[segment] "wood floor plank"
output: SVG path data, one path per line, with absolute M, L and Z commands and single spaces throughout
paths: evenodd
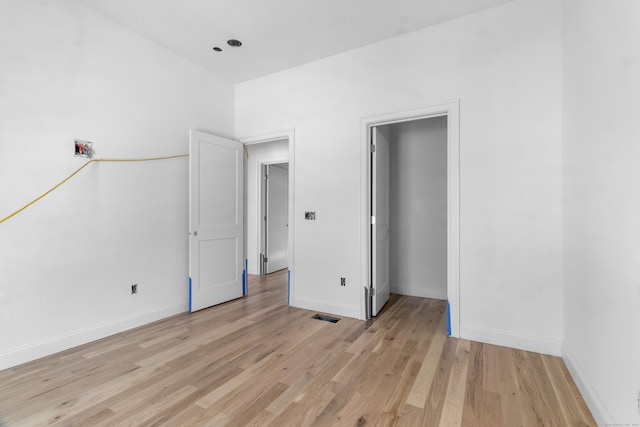
M 468 364 L 470 348 L 470 341 L 464 340 L 457 340 L 456 352 L 454 358 L 455 358 L 450 375 L 444 399 L 445 399 L 441 416 L 439 426 L 444 427 L 453 427 L 462 425 L 462 417 L 465 395 Z
M 418 374 L 422 365 L 422 359 L 414 353 L 408 355 L 404 368 L 400 374 L 400 377 L 389 397 L 388 397 L 382 411 L 393 415 L 398 418 L 401 414 L 406 402 L 415 378 Z
M 135 407 L 132 407 L 127 404 L 123 405 L 114 406 L 111 410 L 118 415 L 105 419 L 101 422 L 95 424 L 95 427 L 105 427 L 117 425 L 125 425 L 125 424 L 137 426 L 142 425 L 152 418 L 158 412 L 174 404 L 197 392 L 196 388 L 190 385 L 188 385 L 178 390 L 170 392 L 164 390 L 152 394 L 144 399 L 140 399 L 135 403 Z
M 484 407 L 485 392 L 482 388 L 483 362 L 483 347 L 481 343 L 471 342 L 469 356 L 469 363 L 467 369 L 467 380 L 465 390 L 465 399 L 462 414 L 462 424 L 472 426 L 477 425 L 481 425 L 483 416 L 482 412 Z
M 445 344 L 446 338 L 446 334 L 443 329 L 446 328 L 446 320 L 443 316 L 440 322 L 440 329 L 436 331 L 432 340 L 427 354 L 422 364 L 420 371 L 413 384 L 407 400 L 407 404 L 420 408 L 424 408 L 428 394 L 428 391 L 436 371 L 437 364 Z
M 451 338 L 446 336 L 446 302 L 393 294 L 378 316 L 368 321 L 343 318 L 334 324 L 312 319 L 313 312 L 287 306 L 286 270 L 266 276 L 249 276 L 249 296 L 194 313 L 185 313 L 0 372 L 0 418 L 10 427 L 50 425 L 71 426 L 359 426 L 546 426 L 561 425 L 596 426 L 594 421 L 560 358 Z
M 563 426 L 561 409 L 555 410 L 552 408 L 559 408 L 559 405 L 545 371 L 539 354 L 518 350 L 511 350 L 514 357 L 514 364 L 519 387 L 519 400 L 521 409 L 528 415 L 524 418 L 532 425 Z
M 457 342 L 455 339 L 449 339 L 445 341 L 441 356 L 438 361 L 438 364 L 430 386 L 427 399 L 425 403 L 422 425 L 436 426 L 439 425 L 440 420 L 443 409 L 452 368 L 454 364 Z
M 234 411 L 225 409 L 224 413 L 229 416 L 230 419 L 229 426 L 245 427 L 252 420 L 274 400 L 289 388 L 287 385 L 280 383 L 276 383 L 262 393 L 258 394 L 254 399 L 247 403 L 244 409 L 240 411 Z
M 291 419 L 300 420 L 302 416 L 308 417 L 314 420 L 319 413 L 324 409 L 335 395 L 331 380 L 335 375 L 353 355 L 346 352 L 338 352 L 336 355 L 324 360 L 318 367 L 314 376 L 310 377 L 301 378 L 300 384 L 295 384 L 271 404 L 268 409 L 273 412 L 276 416 L 268 425 L 279 426 Z M 286 397 L 291 397 L 290 401 L 278 399 Z
M 559 403 L 559 407 L 563 417 L 562 422 L 567 425 L 582 427 L 589 425 L 590 413 L 579 393 L 568 377 L 568 373 L 565 366 L 559 358 L 546 355 L 542 355 L 542 360 L 546 369 L 554 391 Z
M 498 371 L 499 380 L 498 389 L 502 399 L 502 416 L 505 426 L 512 426 L 523 425 L 523 419 L 521 411 L 519 409 L 519 394 L 518 385 L 516 377 L 512 352 L 502 347 L 496 347 L 498 362 L 495 367 Z
M 413 427 L 421 425 L 421 420 L 423 413 L 423 409 L 417 407 L 409 404 L 406 404 L 401 414 L 399 414 L 396 425 L 400 427 Z
M 336 394 L 333 388 L 332 382 L 327 377 L 326 381 L 320 381 L 314 382 L 310 390 L 299 396 L 267 425 L 273 427 L 285 426 L 295 420 L 300 426 L 308 426 L 313 425 L 324 410 L 334 398 Z

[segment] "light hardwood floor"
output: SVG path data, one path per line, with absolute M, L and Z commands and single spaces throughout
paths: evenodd
M 447 337 L 444 301 L 393 295 L 377 319 L 366 322 L 345 318 L 334 324 L 310 318 L 315 313 L 286 306 L 286 271 L 264 277 L 250 276 L 249 297 L 191 314 L 185 313 L 52 356 L 0 372 L 0 415 L 7 426 L 71 425 L 76 426 L 378 426 L 596 426 L 561 359 L 553 357 Z

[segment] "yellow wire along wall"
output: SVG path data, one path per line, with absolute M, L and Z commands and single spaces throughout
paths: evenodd
M 93 159 L 88 161 L 56 185 L 48 190 L 19 209 L 4 218 L 0 219 L 0 223 L 4 222 L 23 211 L 48 195 L 64 184 L 90 164 L 98 162 L 140 162 L 164 160 L 179 158 L 189 156 L 189 154 L 181 154 L 162 157 L 142 158 L 132 159 Z

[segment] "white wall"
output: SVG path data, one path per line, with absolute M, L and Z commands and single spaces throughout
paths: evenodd
M 355 317 L 359 316 L 366 254 L 361 253 L 361 169 L 360 124 L 363 117 L 430 105 L 453 99 L 460 99 L 461 241 L 461 334 L 465 337 L 559 355 L 562 336 L 561 129 L 561 3 L 551 0 L 518 0 L 493 9 L 385 41 L 236 86 L 236 135 L 241 136 L 268 133 L 280 129 L 296 128 L 295 209 L 296 222 L 295 239 L 295 305 Z M 316 221 L 302 221 L 304 211 L 317 211 Z M 339 277 L 346 277 L 347 287 L 340 287 Z
M 447 299 L 447 116 L 439 117 L 390 125 L 390 266 L 391 292 L 407 295 L 431 298 Z
M 640 383 L 640 246 L 640 195 L 640 122 L 637 117 L 640 110 L 640 3 L 634 0 L 617 0 L 613 2 L 590 0 L 564 0 L 563 86 L 564 160 L 564 263 L 565 279 L 564 302 L 565 326 L 563 352 L 567 363 L 599 425 L 640 425 L 639 403 Z
M 188 152 L 188 128 L 193 128 L 233 137 L 233 88 L 205 71 L 70 0 L 4 0 L 0 5 L 0 217 L 4 217 L 58 182 L 84 162 L 73 156 L 73 138 L 93 140 L 97 158 L 160 156 Z M 188 160 L 184 158 L 160 162 L 121 164 L 100 163 L 90 165 L 61 188 L 0 226 L 0 369 L 188 309 L 188 245 Z M 139 294 L 130 295 L 130 285 L 137 282 Z
M 260 252 L 259 218 L 260 216 L 260 191 L 261 185 L 260 181 L 259 164 L 264 163 L 288 161 L 289 152 L 288 141 L 287 139 L 247 145 L 249 154 L 246 171 L 247 181 L 246 219 L 247 231 L 246 245 L 247 249 L 248 271 L 249 274 L 260 274 L 259 256 Z

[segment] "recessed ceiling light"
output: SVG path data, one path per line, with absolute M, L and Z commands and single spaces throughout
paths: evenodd
M 213 47 L 213 50 L 217 52 L 221 52 L 222 50 L 221 48 L 216 46 L 217 47 Z
M 233 39 L 229 39 L 227 42 L 228 45 L 234 47 L 238 47 L 242 46 L 242 44 L 239 40 Z

